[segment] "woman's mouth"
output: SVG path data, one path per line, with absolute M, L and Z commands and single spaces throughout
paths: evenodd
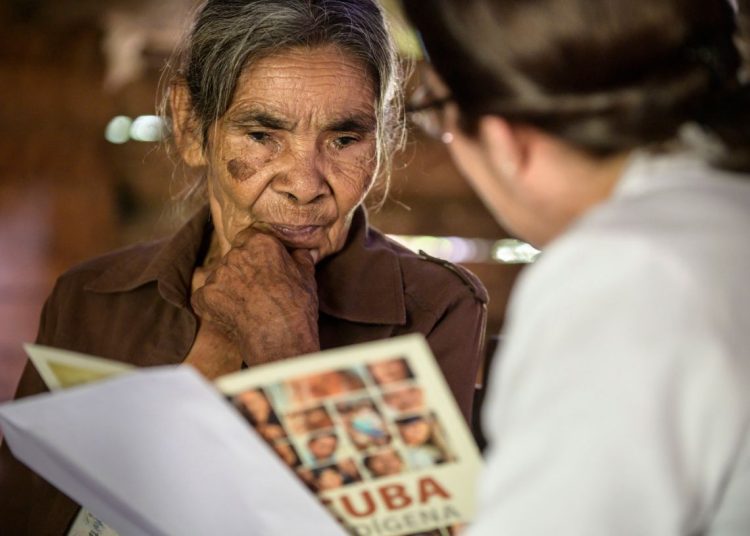
M 315 247 L 319 247 L 324 234 L 324 227 L 320 225 L 295 225 L 273 224 L 267 224 L 270 232 L 283 243 L 289 247 L 300 249 L 311 249 Z

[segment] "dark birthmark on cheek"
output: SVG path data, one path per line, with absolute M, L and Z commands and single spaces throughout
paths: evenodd
M 255 174 L 256 168 L 245 161 L 241 159 L 233 159 L 228 161 L 226 166 L 229 173 L 237 182 L 243 182 Z

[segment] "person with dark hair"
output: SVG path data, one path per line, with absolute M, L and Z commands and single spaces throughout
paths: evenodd
M 392 448 L 387 448 L 376 452 L 364 458 L 363 463 L 373 479 L 388 476 L 399 474 L 404 471 L 404 461 L 396 450 Z
M 425 82 L 430 99 L 411 107 L 445 143 L 458 166 L 496 216 L 511 232 L 543 249 L 540 259 L 522 275 L 511 297 L 502 347 L 492 372 L 483 424 L 491 444 L 479 488 L 479 512 L 467 535 L 750 535 L 750 284 L 750 54 L 748 1 L 740 0 L 737 14 L 727 0 L 404 0 L 407 14 L 419 31 L 432 65 Z
M 402 441 L 405 446 L 405 457 L 411 469 L 419 469 L 443 463 L 451 459 L 446 447 L 445 440 L 438 425 L 433 416 L 421 415 L 416 415 L 395 421 Z
M 383 385 L 407 380 L 413 377 L 406 361 L 402 358 L 380 361 L 369 364 L 367 367 L 374 381 L 379 385 Z
M 390 443 L 391 437 L 388 431 L 388 427 L 380 412 L 370 398 L 340 402 L 336 406 L 345 428 L 350 439 L 357 449 L 364 450 L 373 446 L 380 446 Z
M 331 431 L 324 432 L 312 435 L 307 441 L 307 449 L 311 456 L 311 462 L 317 464 L 334 461 L 336 451 L 338 447 L 338 437 L 336 433 Z
M 355 466 L 349 459 L 340 464 L 317 468 L 312 469 L 314 480 L 314 491 L 325 491 L 341 487 L 362 480 Z
M 402 73 L 383 12 L 376 0 L 206 0 L 198 7 L 193 24 L 165 75 L 163 110 L 174 147 L 194 181 L 187 191 L 202 207 L 172 238 L 141 244 L 86 262 L 61 276 L 43 310 L 37 342 L 142 366 L 189 363 L 210 378 L 251 366 L 330 348 L 411 333 L 424 334 L 467 420 L 470 414 L 484 328 L 486 292 L 473 275 L 408 251 L 368 226 L 364 203 L 369 194 L 386 191 L 391 157 L 403 140 Z M 24 468 L 3 448 L 0 458 L 0 531 L 4 534 L 60 534 L 72 523 L 79 506 Z M 45 391 L 39 375 L 28 365 L 20 382 L 18 398 Z
M 233 398 L 233 404 L 246 419 L 266 441 L 272 441 L 280 438 L 286 436 L 286 432 L 280 422 L 267 397 L 261 389 L 253 389 L 240 393 Z
M 282 440 L 272 443 L 272 447 L 278 456 L 291 468 L 295 468 L 301 465 L 301 461 L 294 447 L 287 441 Z

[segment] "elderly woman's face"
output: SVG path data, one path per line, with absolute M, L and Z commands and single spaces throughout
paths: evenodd
M 206 160 L 211 211 L 223 255 L 238 232 L 249 226 L 271 234 L 291 249 L 308 249 L 316 261 L 343 248 L 354 209 L 362 202 L 372 183 L 376 156 L 376 124 L 374 83 L 363 64 L 334 46 L 323 46 L 314 48 L 295 48 L 256 61 L 245 69 L 238 81 L 233 101 L 225 114 L 210 131 Z

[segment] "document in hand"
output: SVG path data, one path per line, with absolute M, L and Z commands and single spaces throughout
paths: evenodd
M 121 534 L 336 534 L 346 532 L 359 535 L 450 534 L 473 517 L 475 478 L 481 464 L 478 451 L 422 336 L 410 336 L 332 350 L 254 368 L 220 378 L 213 387 L 186 366 L 133 370 L 120 377 L 0 406 L 0 424 L 16 456 Z M 57 387 L 126 370 L 121 364 L 34 346 L 27 348 L 46 382 Z

